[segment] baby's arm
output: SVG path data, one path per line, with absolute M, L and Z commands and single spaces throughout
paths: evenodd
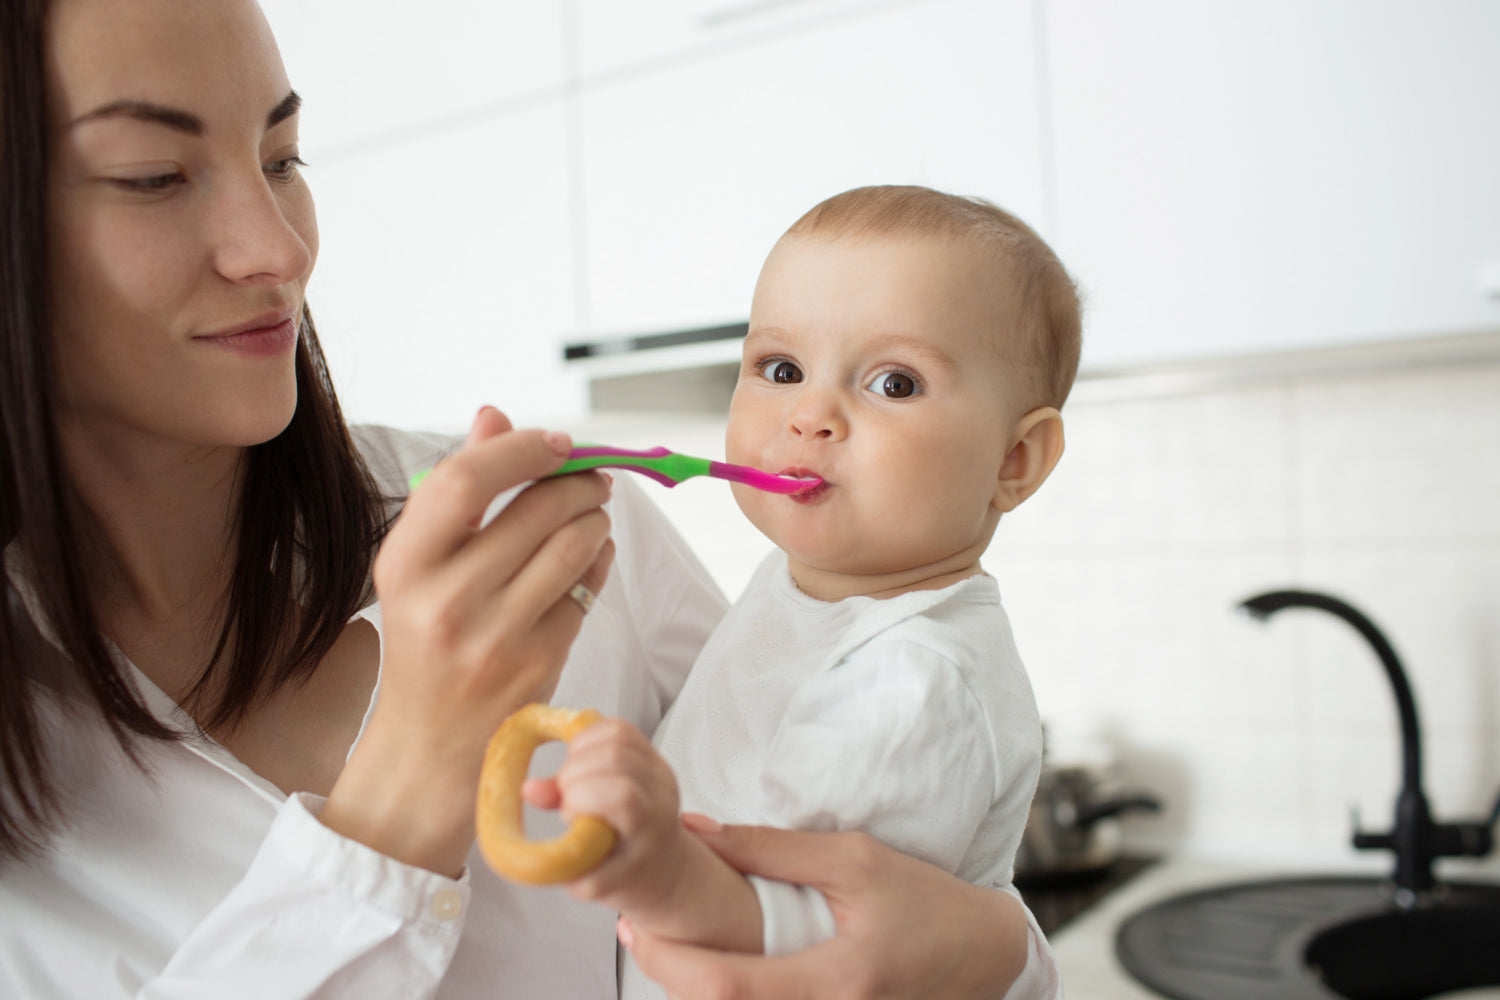
M 759 953 L 762 945 L 761 910 L 748 880 L 680 824 L 678 786 L 670 768 L 643 733 L 623 720 L 609 719 L 588 728 L 570 742 L 566 759 L 552 782 L 529 783 L 526 797 L 535 805 L 560 807 L 564 816 L 593 815 L 603 818 L 618 834 L 617 846 L 598 868 L 568 886 L 573 896 L 614 908 L 635 927 L 656 935 L 725 950 Z
M 1029 801 L 1036 774 L 1001 774 L 992 730 L 983 707 L 951 660 L 921 644 L 893 639 L 859 649 L 834 668 L 807 680 L 794 695 L 768 748 L 760 790 L 764 823 L 796 829 L 864 832 L 901 851 L 984 885 L 1008 881 L 1019 824 L 1009 836 L 997 836 L 991 807 L 1001 789 L 1017 780 Z M 831 933 L 803 915 L 816 912 L 807 889 L 757 880 L 767 932 L 765 950 L 773 953 L 805 948 Z M 1013 822 L 1025 821 L 1021 810 Z

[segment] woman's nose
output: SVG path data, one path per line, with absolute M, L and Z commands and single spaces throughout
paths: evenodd
M 800 392 L 789 416 L 788 431 L 795 437 L 840 440 L 847 434 L 847 422 L 842 408 L 832 393 L 809 388 Z
M 233 192 L 227 192 L 218 208 L 218 219 L 215 228 L 215 261 L 218 272 L 235 283 L 278 285 L 304 278 L 312 266 L 313 251 L 309 243 L 310 228 L 314 225 L 311 204 L 304 188 L 299 199 L 290 192 L 278 192 L 262 177 L 237 185 Z

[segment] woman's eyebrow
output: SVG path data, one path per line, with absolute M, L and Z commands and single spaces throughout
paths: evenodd
M 201 136 L 207 130 L 203 120 L 191 112 L 146 101 L 126 99 L 112 102 L 79 116 L 69 123 L 70 128 L 86 122 L 115 117 L 125 117 L 166 126 L 196 136 Z M 290 91 L 267 115 L 265 128 L 269 129 L 299 112 L 302 100 L 295 91 Z
M 196 136 L 203 134 L 205 127 L 201 118 L 188 112 L 146 101 L 125 99 L 109 103 L 77 117 L 68 124 L 69 128 L 93 121 L 121 117 L 159 124 Z
M 293 89 L 271 110 L 266 119 L 266 128 L 269 129 L 298 113 L 302 103 L 302 98 Z

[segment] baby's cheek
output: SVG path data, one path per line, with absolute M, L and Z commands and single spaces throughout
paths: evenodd
M 732 408 L 726 432 L 725 445 L 726 462 L 754 466 L 755 462 L 751 446 L 754 437 L 747 426 L 749 422 Z

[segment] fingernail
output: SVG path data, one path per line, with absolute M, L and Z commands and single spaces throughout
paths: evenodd
M 632 948 L 635 941 L 635 936 L 632 928 L 628 921 L 624 918 L 620 918 L 617 922 L 617 936 L 621 943 L 627 948 Z
M 494 409 L 490 405 L 480 406 L 471 423 L 471 428 L 467 439 L 471 442 L 475 440 L 479 430 L 479 425 L 487 410 Z
M 599 470 L 599 474 L 603 477 L 607 485 L 612 488 L 614 481 L 614 477 L 609 471 Z
M 693 813 L 682 813 L 681 822 L 683 827 L 693 832 L 698 833 L 716 834 L 722 832 L 723 825 L 709 816 Z
M 567 433 L 552 431 L 546 433 L 544 437 L 549 447 L 559 454 L 566 456 L 572 448 L 571 438 Z

